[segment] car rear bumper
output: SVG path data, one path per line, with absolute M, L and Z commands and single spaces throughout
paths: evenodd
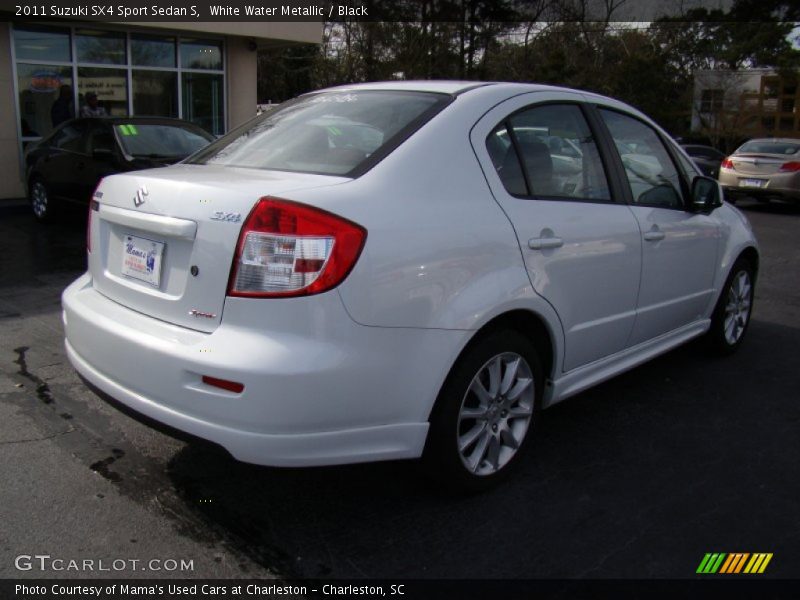
M 734 198 L 739 198 L 748 197 L 765 200 L 776 199 L 794 202 L 800 202 L 800 191 L 796 190 L 775 188 L 753 188 L 730 186 L 723 185 L 723 191 L 726 196 Z
M 742 197 L 747 196 L 759 199 L 769 199 L 773 198 L 794 201 L 800 201 L 800 173 L 794 172 L 750 175 L 728 169 L 720 169 L 719 181 L 725 193 L 732 197 Z M 760 182 L 760 186 L 748 185 L 748 182 Z
M 136 412 L 181 431 L 219 444 L 241 461 L 274 466 L 310 466 L 420 457 L 428 430 L 427 415 L 465 332 L 436 330 L 401 330 L 359 326 L 348 317 L 336 292 L 315 297 L 335 326 L 299 328 L 298 333 L 260 331 L 223 323 L 212 333 L 203 333 L 172 325 L 123 307 L 95 291 L 87 274 L 66 289 L 63 295 L 66 352 L 74 368 L 93 386 Z M 203 384 L 202 374 L 243 383 L 245 390 L 238 394 Z M 226 306 L 226 319 L 237 310 Z

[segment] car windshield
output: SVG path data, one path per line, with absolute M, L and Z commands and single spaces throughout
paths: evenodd
M 742 145 L 737 151 L 737 153 L 762 153 L 786 155 L 792 155 L 797 153 L 800 149 L 800 144 L 788 142 L 762 141 L 751 141 Z
M 206 146 L 214 139 L 211 135 L 176 124 L 162 124 L 122 123 L 114 126 L 118 138 L 126 154 L 137 157 L 166 158 L 184 158 Z
M 449 98 L 441 94 L 419 92 L 373 91 L 326 92 L 303 97 L 283 105 L 222 138 L 191 159 L 191 163 L 338 175 L 350 174 L 369 161 L 389 151 L 407 135 L 433 115 Z

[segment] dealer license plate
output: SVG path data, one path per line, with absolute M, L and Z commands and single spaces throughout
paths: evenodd
M 130 235 L 126 235 L 123 240 L 122 265 L 121 271 L 123 275 L 145 282 L 153 286 L 158 287 L 160 283 L 161 266 L 165 248 L 164 243 Z
M 761 188 L 766 180 L 760 179 L 741 179 L 739 183 L 740 187 L 756 187 Z

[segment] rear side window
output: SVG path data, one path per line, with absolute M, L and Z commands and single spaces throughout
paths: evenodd
M 682 209 L 681 178 L 675 165 L 657 133 L 650 127 L 637 119 L 614 111 L 601 108 L 599 111 L 610 132 L 623 164 L 631 190 L 634 203 L 663 208 Z
M 779 142 L 767 140 L 752 140 L 742 145 L 735 153 L 760 153 L 777 154 L 789 156 L 796 154 L 800 151 L 800 144 L 788 142 Z
M 69 152 L 86 153 L 86 123 L 77 121 L 63 126 L 53 137 L 52 146 Z
M 110 126 L 104 125 L 100 125 L 92 128 L 89 137 L 89 154 L 97 150 L 114 151 L 116 146 Z
M 130 156 L 157 158 L 183 158 L 208 145 L 213 137 L 209 134 L 177 125 L 138 123 L 124 123 L 113 126 L 124 152 Z
M 329 92 L 303 97 L 285 104 L 245 127 L 231 133 L 191 159 L 192 163 L 337 175 L 351 175 L 386 154 L 446 104 L 451 97 L 430 92 L 367 91 Z
M 517 112 L 497 127 L 487 139 L 487 149 L 500 178 L 509 194 L 534 197 L 566 198 L 576 200 L 610 200 L 610 194 L 606 176 L 595 141 L 579 107 L 575 105 L 544 105 Z

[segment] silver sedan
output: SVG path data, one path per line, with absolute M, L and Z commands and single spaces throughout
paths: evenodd
M 773 199 L 777 199 L 800 202 L 800 140 L 794 139 L 770 138 L 772 139 L 753 139 L 744 144 L 722 162 L 719 175 L 719 181 L 723 188 L 727 199 L 733 201 L 740 197 L 749 196 L 765 202 Z

